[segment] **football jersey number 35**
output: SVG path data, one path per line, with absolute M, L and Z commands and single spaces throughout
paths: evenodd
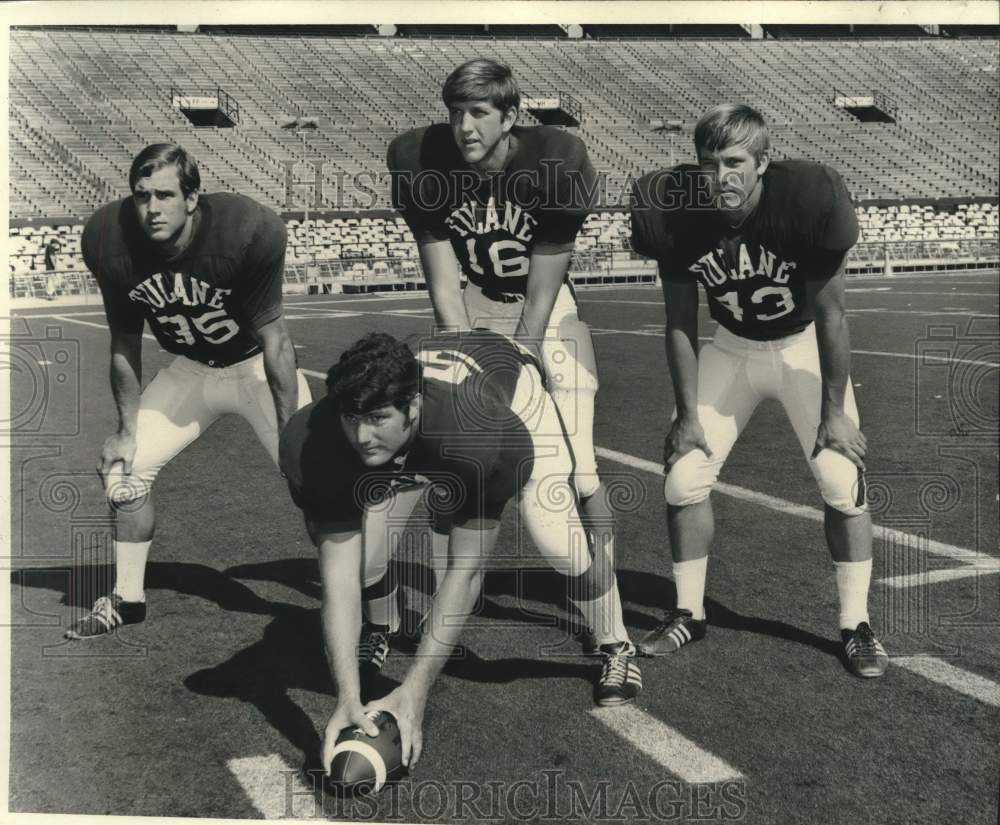
M 157 319 L 165 330 L 179 343 L 190 346 L 196 344 L 196 338 L 191 328 L 192 324 L 203 340 L 216 345 L 225 343 L 239 332 L 239 326 L 234 320 L 228 317 L 225 309 L 220 309 L 207 312 L 199 316 L 191 318 L 182 315 L 164 316 L 157 316 Z

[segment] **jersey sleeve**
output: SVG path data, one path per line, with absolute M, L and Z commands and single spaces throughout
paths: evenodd
M 446 194 L 440 190 L 446 179 L 443 173 L 435 174 L 433 170 L 422 171 L 419 159 L 419 141 L 415 132 L 407 132 L 391 141 L 387 154 L 387 165 L 391 180 L 391 195 L 393 206 L 404 219 L 418 244 L 449 240 L 446 227 L 435 209 L 428 208 L 430 204 L 446 202 Z
M 686 270 L 680 270 L 675 266 L 676 248 L 675 234 L 670 224 L 671 210 L 679 210 L 681 202 L 677 192 L 667 192 L 667 184 L 674 180 L 670 172 L 647 175 L 634 182 L 631 197 L 631 244 L 634 251 L 643 256 L 657 261 L 662 278 L 688 280 L 692 277 Z
M 547 183 L 546 202 L 541 204 L 538 214 L 539 224 L 536 232 L 534 251 L 551 254 L 567 251 L 573 247 L 576 237 L 597 199 L 597 177 L 584 143 L 578 137 L 559 134 L 566 139 L 565 145 L 556 147 L 551 153 L 554 157 L 539 159 Z
M 856 213 L 846 186 L 838 172 L 832 168 L 824 167 L 829 185 L 829 193 L 827 207 L 818 227 L 814 243 L 816 249 L 826 252 L 848 251 L 858 241 L 859 231 Z
M 85 264 L 95 278 L 100 288 L 109 329 L 113 332 L 132 334 L 140 334 L 144 324 L 144 315 L 139 305 L 129 299 L 124 280 L 116 271 L 123 258 L 122 250 L 117 248 L 121 242 L 112 222 L 113 216 L 107 207 L 93 215 L 86 225 L 81 238 L 81 250 Z
M 312 433 L 309 422 L 316 409 L 316 401 L 296 413 L 280 435 L 278 461 L 280 470 L 286 481 L 292 501 L 303 513 L 307 520 L 317 523 L 335 523 L 360 528 L 362 513 L 350 491 L 349 482 L 333 468 L 336 463 L 336 450 L 329 449 L 320 435 Z
M 259 206 L 261 217 L 258 227 L 245 251 L 244 263 L 245 279 L 241 293 L 241 315 L 254 329 L 263 326 L 280 317 L 282 310 L 282 292 L 287 233 L 283 220 L 272 210 Z

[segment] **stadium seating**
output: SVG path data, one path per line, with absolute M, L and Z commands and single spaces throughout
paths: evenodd
M 25 29 L 11 31 L 12 216 L 85 215 L 110 191 L 122 191 L 128 161 L 143 144 L 172 137 L 185 143 L 201 161 L 205 188 L 240 190 L 281 210 L 296 207 L 285 181 L 311 181 L 317 173 L 304 159 L 324 164 L 324 193 L 311 207 L 349 209 L 388 205 L 383 171 L 386 144 L 398 131 L 442 118 L 439 87 L 450 68 L 473 55 L 495 56 L 514 65 L 527 96 L 569 91 L 584 107 L 580 131 L 599 170 L 617 180 L 691 157 L 690 125 L 708 105 L 727 98 L 756 104 L 774 126 L 776 154 L 819 158 L 841 169 L 856 198 L 969 197 L 995 194 L 998 173 L 997 42 L 943 38 L 864 40 L 632 39 L 490 39 L 465 37 L 429 38 L 423 26 L 417 38 L 195 34 L 111 30 Z M 171 105 L 169 85 L 185 90 L 223 88 L 240 103 L 240 122 L 232 129 L 195 128 Z M 833 104 L 834 93 L 866 94 L 876 90 L 894 100 L 897 123 L 861 123 Z M 308 134 L 283 131 L 278 122 L 288 114 L 318 116 L 321 129 Z M 652 118 L 682 120 L 684 134 L 658 135 L 648 129 Z M 366 172 L 370 179 L 350 192 L 336 183 Z M 61 147 L 72 166 L 61 167 L 48 147 Z
M 292 266 L 345 260 L 372 259 L 416 259 L 416 244 L 402 218 L 394 217 L 291 219 L 287 222 L 288 232 L 287 263 Z M 946 209 L 927 205 L 862 206 L 857 208 L 862 243 L 881 243 L 897 241 L 995 239 L 1000 231 L 1000 211 L 995 203 L 978 202 Z M 60 270 L 84 271 L 79 252 L 79 240 L 82 224 L 43 227 L 12 228 L 10 236 L 10 268 L 12 273 L 44 273 L 44 247 L 51 237 L 58 236 L 63 246 L 58 261 Z M 630 227 L 627 212 L 601 211 L 589 215 L 575 244 L 577 252 L 585 255 L 593 251 L 616 252 L 629 250 Z
M 772 125 L 773 156 L 819 159 L 839 169 L 859 206 L 862 248 L 855 254 L 878 261 L 887 245 L 942 240 L 944 251 L 998 236 L 996 193 L 999 171 L 996 39 L 912 38 L 913 31 L 896 31 L 897 39 L 868 40 L 860 30 L 834 40 L 781 31 L 804 40 L 751 40 L 743 27 L 635 27 L 613 43 L 598 39 L 604 32 L 586 26 L 586 39 L 569 39 L 562 27 L 495 27 L 488 39 L 482 26 L 463 32 L 418 26 L 406 37 L 374 37 L 374 27 L 326 28 L 307 37 L 283 27 L 221 27 L 199 35 L 138 28 L 15 29 L 11 31 L 10 136 L 10 205 L 13 219 L 49 218 L 53 225 L 12 228 L 10 262 L 17 294 L 39 294 L 45 283 L 44 246 L 54 234 L 63 241 L 56 267 L 70 275 L 68 290 L 92 288 L 79 255 L 80 221 L 98 205 L 127 193 L 127 168 L 136 151 L 151 141 L 178 140 L 200 160 L 204 191 L 240 191 L 292 215 L 288 218 L 290 271 L 318 271 L 330 277 L 416 276 L 415 245 L 403 221 L 388 214 L 385 150 L 396 133 L 443 118 L 439 86 L 452 67 L 473 56 L 495 57 L 515 67 L 525 97 L 569 92 L 583 108 L 579 133 L 605 181 L 603 202 L 585 225 L 576 244 L 579 265 L 629 254 L 626 202 L 630 180 L 653 168 L 694 160 L 690 129 L 701 112 L 719 100 L 743 100 L 759 108 Z M 173 105 L 170 88 L 189 94 L 221 88 L 238 100 L 240 121 L 230 129 L 193 127 Z M 891 99 L 896 123 L 863 123 L 833 103 L 834 96 L 877 93 Z M 318 130 L 282 130 L 281 123 L 296 115 L 318 118 Z M 681 132 L 652 131 L 654 120 L 680 122 Z M 525 111 L 521 122 L 537 122 Z

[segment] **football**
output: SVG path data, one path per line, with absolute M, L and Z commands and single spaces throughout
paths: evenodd
M 395 718 L 387 711 L 377 711 L 368 715 L 379 728 L 378 736 L 370 737 L 360 728 L 345 728 L 339 736 L 333 754 L 329 782 L 339 793 L 354 794 L 377 793 L 387 782 L 399 779 L 405 772 L 402 762 L 401 738 Z

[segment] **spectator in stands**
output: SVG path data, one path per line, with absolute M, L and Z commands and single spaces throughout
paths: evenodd
M 445 81 L 442 96 L 450 121 L 404 132 L 391 142 L 387 161 L 393 177 L 393 200 L 417 241 L 437 324 L 455 330 L 484 327 L 511 338 L 539 358 L 549 389 L 563 419 L 576 461 L 574 481 L 580 500 L 580 511 L 597 552 L 613 554 L 614 516 L 598 474 L 593 443 L 594 404 L 599 381 L 589 327 L 579 319 L 576 301 L 568 282 L 568 270 L 576 237 L 591 208 L 597 180 L 585 146 L 578 137 L 549 126 L 518 127 L 520 91 L 509 67 L 489 59 L 473 59 L 457 67 Z M 461 286 L 460 275 L 468 278 L 464 290 Z
M 155 526 L 152 486 L 159 470 L 223 414 L 236 413 L 248 420 L 262 444 L 276 463 L 279 433 L 294 411 L 311 400 L 308 385 L 296 369 L 295 354 L 283 318 L 282 291 L 286 236 L 283 220 L 273 211 L 242 195 L 225 193 L 199 195 L 200 175 L 196 162 L 177 144 L 153 144 L 140 151 L 129 172 L 130 197 L 103 206 L 87 222 L 81 245 L 85 261 L 101 288 L 111 340 L 111 385 L 119 427 L 104 443 L 97 468 L 116 516 L 115 552 L 116 580 L 111 594 L 98 598 L 91 613 L 72 625 L 65 634 L 72 639 L 90 639 L 145 619 L 144 573 Z M 141 354 L 144 323 L 174 360 L 141 391 Z
M 708 111 L 695 126 L 695 145 L 700 166 L 678 166 L 668 174 L 654 172 L 638 180 L 633 195 L 633 249 L 658 261 L 665 301 L 667 355 L 677 406 L 664 447 L 667 518 L 678 604 L 638 646 L 647 656 L 669 653 L 706 635 L 704 596 L 708 553 L 715 527 L 709 494 L 733 445 L 760 401 L 769 397 L 781 401 L 825 501 L 825 527 L 840 599 L 840 627 L 848 668 L 859 677 L 878 677 L 885 672 L 889 658 L 870 628 L 867 605 L 872 563 L 872 525 L 865 498 L 866 439 L 861 432 L 849 373 L 850 353 L 845 308 L 844 259 L 858 238 L 857 220 L 845 185 L 834 169 L 808 161 L 770 161 L 770 139 L 762 116 L 746 105 L 720 105 Z M 698 349 L 698 282 L 704 287 L 711 316 L 719 323 L 713 341 Z
M 50 272 L 54 271 L 58 268 L 57 257 L 61 251 L 61 244 L 58 238 L 53 237 L 48 242 L 44 251 L 44 261 L 46 270 Z
M 61 250 L 61 244 L 57 237 L 53 237 L 48 242 L 44 250 L 44 262 L 47 274 L 45 284 L 46 296 L 47 300 L 54 300 L 57 294 L 61 292 L 65 286 L 63 277 L 57 273 L 58 265 L 57 258 Z

